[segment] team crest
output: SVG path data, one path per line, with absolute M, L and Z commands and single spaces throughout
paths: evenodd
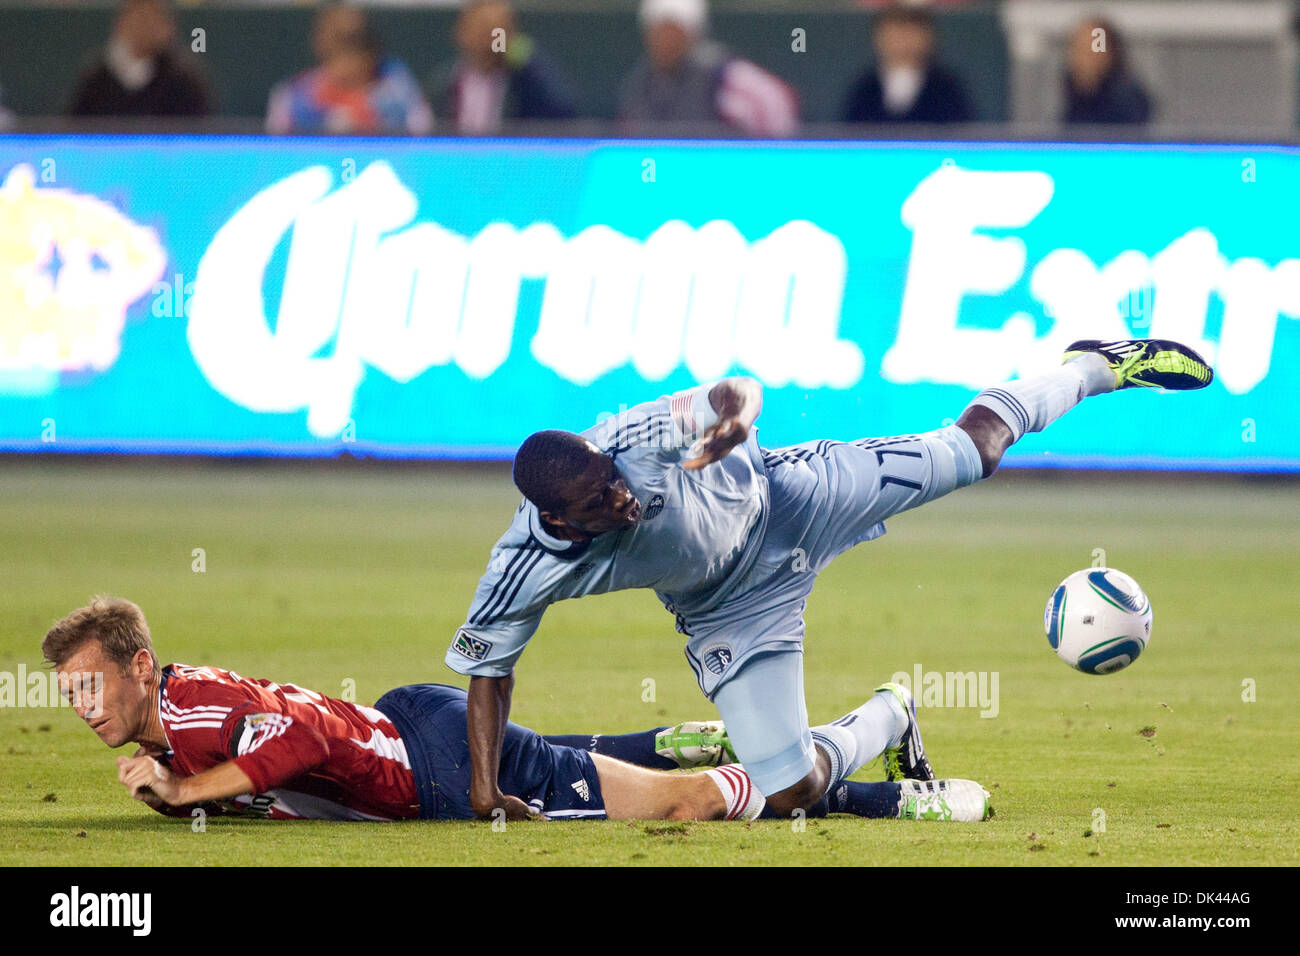
M 645 508 L 641 517 L 641 521 L 649 521 L 659 514 L 663 509 L 665 502 L 664 496 L 660 494 L 655 494 L 651 498 Z
M 720 676 L 732 662 L 732 651 L 728 645 L 717 645 L 706 650 L 703 656 L 703 664 L 712 674 Z

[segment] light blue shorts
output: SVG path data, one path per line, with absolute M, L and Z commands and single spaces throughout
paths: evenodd
M 718 688 L 714 701 L 725 723 L 734 749 L 754 784 L 766 797 L 795 784 L 814 768 L 816 755 L 806 710 L 803 679 L 803 654 L 801 650 L 759 653 L 750 657 L 736 676 Z
M 812 769 L 815 758 L 803 696 L 802 647 L 806 601 L 818 573 L 843 551 L 884 534 L 884 520 L 977 481 L 983 472 L 978 453 L 966 432 L 951 426 L 935 432 L 847 442 L 816 441 L 763 452 L 770 485 L 771 514 L 764 542 L 754 566 L 732 596 L 708 612 L 685 618 L 686 654 L 703 691 L 716 703 L 739 757 L 762 793 L 769 796 L 797 782 Z

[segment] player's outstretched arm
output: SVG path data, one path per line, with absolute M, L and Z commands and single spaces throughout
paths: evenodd
M 118 780 L 129 789 L 132 797 L 153 805 L 152 796 L 172 807 L 215 801 L 257 792 L 253 782 L 234 761 L 228 761 L 190 777 L 179 777 L 168 768 L 150 756 L 118 757 Z
M 722 459 L 733 449 L 748 438 L 750 429 L 762 409 L 762 387 L 756 380 L 748 377 L 734 377 L 720 381 L 710 391 L 708 400 L 719 418 L 704 434 L 695 447 L 696 457 L 684 462 L 683 467 L 689 470 L 697 470 Z
M 512 674 L 503 677 L 471 676 L 467 705 L 467 728 L 471 762 L 470 805 L 480 818 L 490 818 L 496 809 L 504 809 L 507 820 L 524 819 L 531 815 L 528 806 L 516 796 L 503 794 L 498 786 L 502 741 L 504 737 L 510 709 L 514 678 Z

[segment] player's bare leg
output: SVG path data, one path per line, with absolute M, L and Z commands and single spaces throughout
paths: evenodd
M 599 775 L 606 814 L 610 819 L 689 820 L 753 819 L 762 810 L 763 799 L 749 782 L 742 768 L 734 765 L 698 773 L 685 774 L 653 771 L 631 765 L 600 754 L 591 754 Z
M 825 751 L 818 747 L 816 764 L 813 770 L 794 785 L 776 793 L 767 798 L 767 803 L 773 812 L 782 817 L 789 817 L 797 811 L 811 809 L 825 794 L 832 783 L 830 761 Z
M 1006 449 L 1014 443 L 1014 436 L 1011 430 L 999 416 L 990 409 L 982 405 L 971 405 L 962 414 L 955 424 L 967 433 L 979 454 L 983 469 L 982 477 L 987 478 L 996 470 Z

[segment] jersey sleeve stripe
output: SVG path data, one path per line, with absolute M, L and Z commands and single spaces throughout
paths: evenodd
M 662 444 L 662 435 L 666 430 L 671 437 L 672 417 L 663 413 L 639 421 L 621 424 L 613 436 L 613 442 L 602 450 L 607 454 L 616 455 L 629 450 L 639 444 L 648 444 L 654 439 L 659 439 Z
M 535 567 L 539 564 L 545 553 L 536 548 L 532 556 L 521 568 L 521 572 L 517 575 L 513 588 L 505 598 L 504 602 L 492 616 L 480 623 L 489 624 L 500 618 L 510 607 L 516 596 L 519 592 L 524 582 Z
M 245 756 L 255 751 L 268 741 L 284 734 L 293 724 L 293 719 L 279 714 L 260 714 L 261 722 L 255 725 L 245 725 L 237 746 L 237 756 Z
M 518 549 L 507 565 L 505 571 L 498 579 L 492 590 L 477 612 L 471 613 L 467 623 L 474 625 L 483 623 L 482 619 L 497 600 L 499 591 L 504 587 L 509 588 L 508 582 L 516 565 L 527 554 L 527 548 L 523 547 Z
M 519 549 L 502 579 L 500 592 L 495 599 L 483 609 L 472 623 L 476 625 L 486 625 L 497 619 L 512 599 L 511 587 L 525 576 L 534 554 L 541 554 L 540 547 L 535 541 L 530 540 Z
M 220 714 L 229 713 L 232 708 L 217 706 L 205 706 L 183 709 L 176 708 L 167 701 L 163 701 L 163 710 L 169 714 L 179 719 L 188 716 L 198 716 L 206 714 Z

